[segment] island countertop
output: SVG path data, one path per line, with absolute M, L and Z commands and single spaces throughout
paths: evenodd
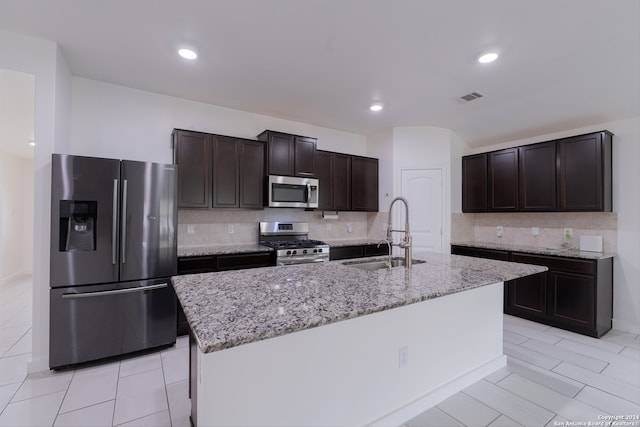
M 425 263 L 414 264 L 413 268 L 395 267 L 390 270 L 366 271 L 347 265 L 354 262 L 367 262 L 387 259 L 382 257 L 327 262 L 178 276 L 171 279 L 188 321 L 201 351 L 207 353 L 287 334 L 443 296 L 450 294 L 546 271 L 545 267 L 444 254 L 428 254 L 420 257 Z

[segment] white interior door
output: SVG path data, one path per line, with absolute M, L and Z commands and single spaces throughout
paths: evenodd
M 401 195 L 407 199 L 409 203 L 410 229 L 413 241 L 413 255 L 418 255 L 422 252 L 442 252 L 442 208 L 443 204 L 442 175 L 442 169 L 408 169 L 401 171 Z M 404 211 L 394 207 L 394 214 L 396 227 L 404 228 Z

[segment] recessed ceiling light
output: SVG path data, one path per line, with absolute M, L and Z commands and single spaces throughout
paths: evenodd
M 198 56 L 196 52 L 194 50 L 186 48 L 182 48 L 178 50 L 178 54 L 182 57 L 186 59 L 192 60 L 197 58 Z
M 483 63 L 489 63 L 494 61 L 498 58 L 499 54 L 496 52 L 491 51 L 493 52 L 487 52 L 483 54 L 478 58 L 478 62 Z
M 370 107 L 370 110 L 375 112 L 380 111 L 383 109 L 383 105 L 378 103 L 374 104 L 373 103 Z

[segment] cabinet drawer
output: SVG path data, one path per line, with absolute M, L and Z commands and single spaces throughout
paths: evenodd
M 214 271 L 215 269 L 214 256 L 208 255 L 210 256 L 202 256 L 186 257 L 178 258 L 178 275 L 187 274 L 204 273 Z
M 330 248 L 330 260 L 337 260 L 355 258 L 359 258 L 364 256 L 364 250 L 363 246 L 345 246 L 341 247 L 334 247 Z
M 509 252 L 505 251 L 479 248 L 462 246 L 452 245 L 451 249 L 451 253 L 455 255 L 461 255 L 475 257 L 498 260 L 509 261 Z
M 227 255 L 218 255 L 216 262 L 216 270 L 220 271 L 242 269 L 275 266 L 274 252 L 262 252 L 260 253 L 237 254 Z
M 570 258 L 556 257 L 528 254 L 517 253 L 513 252 L 511 261 L 516 262 L 547 266 L 550 270 L 571 272 L 585 274 L 595 274 L 595 261 Z
M 364 246 L 364 257 L 381 256 L 388 255 L 389 252 L 389 248 L 387 244 L 383 243 L 378 246 L 379 245 L 370 245 Z

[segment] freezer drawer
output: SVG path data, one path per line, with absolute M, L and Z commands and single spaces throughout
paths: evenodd
M 176 337 L 176 297 L 169 278 L 161 279 L 75 287 L 55 288 L 50 290 L 50 357 L 49 364 L 52 369 L 103 358 L 175 343 Z

